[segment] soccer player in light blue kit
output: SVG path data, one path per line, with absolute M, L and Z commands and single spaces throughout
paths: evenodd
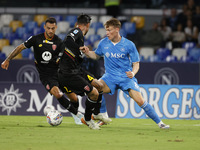
M 107 37 L 101 40 L 96 50 L 91 52 L 86 46 L 80 48 L 85 55 L 90 58 L 94 59 L 98 59 L 102 56 L 104 56 L 105 74 L 101 77 L 100 81 L 103 85 L 103 93 L 107 93 L 114 94 L 115 90 L 120 89 L 130 96 L 145 112 L 155 123 L 157 123 L 160 128 L 167 129 L 171 127 L 163 123 L 151 105 L 146 101 L 144 99 L 141 94 L 139 84 L 138 86 L 137 80 L 135 76 L 139 69 L 139 61 L 140 61 L 138 52 L 133 42 L 121 36 L 119 32 L 121 27 L 120 21 L 114 18 L 108 20 L 105 24 L 106 33 Z

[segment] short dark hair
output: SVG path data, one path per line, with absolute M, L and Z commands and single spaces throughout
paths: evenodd
M 104 24 L 105 28 L 108 28 L 110 26 L 114 26 L 116 29 L 116 27 L 120 29 L 121 27 L 121 23 L 118 19 L 114 18 L 112 18 L 109 20 Z
M 54 17 L 50 17 L 46 19 L 45 24 L 45 26 L 47 22 L 48 24 L 48 22 L 52 24 L 54 23 L 57 24 L 57 22 L 55 18 Z
M 86 25 L 86 24 L 90 23 L 91 19 L 92 18 L 88 15 L 86 14 L 82 14 L 78 16 L 77 20 L 77 24 L 82 24 Z

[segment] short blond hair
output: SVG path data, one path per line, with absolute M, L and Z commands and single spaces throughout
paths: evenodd
M 109 28 L 107 27 L 112 26 L 119 28 L 120 30 L 121 26 L 121 22 L 117 19 L 115 18 L 111 18 L 111 19 L 107 21 L 104 25 L 105 28 Z

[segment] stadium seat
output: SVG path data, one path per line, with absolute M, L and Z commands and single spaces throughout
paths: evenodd
M 6 45 L 8 46 L 4 46 L 2 49 L 2 52 L 5 53 L 6 57 L 7 56 L 15 49 L 15 47 L 11 45 Z
M 182 48 L 184 48 L 188 51 L 187 52 L 192 49 L 196 46 L 196 43 L 194 42 L 185 42 L 182 44 Z
M 2 60 L 6 59 L 6 55 L 5 54 L 0 52 L 0 60 Z
M 142 16 L 134 16 L 132 17 L 131 18 L 131 22 L 134 22 L 136 25 L 136 29 L 140 29 L 144 28 L 145 22 L 145 18 Z
M 174 48 L 172 51 L 172 55 L 177 57 L 178 60 L 182 59 L 180 58 L 187 55 L 187 52 L 185 48 Z
M 33 20 L 33 16 L 28 14 L 24 14 L 20 15 L 18 20 L 20 20 L 24 23 L 22 24 L 26 24 L 28 21 L 32 21 Z
M 148 57 L 147 61 L 150 62 L 160 62 L 161 61 L 158 55 L 152 55 Z
M 12 32 L 13 33 L 9 33 L 6 35 L 6 39 L 8 39 L 9 40 L 11 45 L 12 45 L 12 42 L 16 39 L 18 38 L 16 34 Z
M 103 38 L 106 37 L 106 30 L 103 28 L 99 28 L 97 31 L 97 35 L 100 35 L 102 39 Z
M 33 34 L 29 33 L 25 33 L 24 35 L 23 33 L 22 40 L 24 41 L 28 40 Z
M 178 61 L 177 57 L 172 55 L 168 55 L 165 59 L 166 62 L 177 62 Z
M 96 41 L 97 41 L 101 39 L 100 35 L 90 35 L 88 38 L 88 39 L 92 46 Z
M 193 58 L 196 63 L 200 57 L 200 49 L 193 48 L 195 49 L 191 49 L 188 53 L 188 57 L 189 56 Z
M 37 22 L 38 26 L 41 26 L 42 22 L 45 22 L 48 17 L 49 16 L 45 15 L 39 14 L 40 15 L 35 15 L 34 17 L 34 21 Z
M 22 57 L 23 58 L 29 58 L 30 53 L 32 53 L 32 52 L 31 48 L 27 48 L 29 49 L 25 49 L 21 51 Z
M 126 22 L 121 26 L 123 27 L 121 28 L 125 30 L 127 34 L 134 34 L 136 32 L 136 28 L 135 24 L 136 23 Z
M 33 21 L 28 21 L 25 25 L 25 26 L 27 33 L 31 33 L 32 34 L 33 33 L 33 29 L 36 27 L 38 27 L 38 26 L 37 22 Z
M 69 22 L 70 26 L 70 27 L 74 27 L 77 20 L 77 16 L 75 15 L 67 15 L 65 19 L 65 21 Z
M 3 37 L 3 33 L 0 32 L 0 39 L 4 38 Z
M 120 29 L 120 35 L 124 37 L 128 36 L 127 35 L 127 32 L 123 29 Z
M 160 58 L 162 62 L 162 59 L 164 61 L 169 54 L 170 56 L 170 52 L 171 53 L 169 49 L 165 48 L 160 48 L 156 50 L 156 56 L 157 54 Z
M 90 35 L 94 35 L 95 33 L 95 29 L 94 28 L 90 28 L 86 35 L 85 36 L 85 37 L 87 40 Z
M 12 21 L 11 21 L 9 25 L 12 29 L 13 32 L 15 32 L 18 27 L 22 27 L 23 26 L 23 22 L 22 21 L 14 20 Z
M 98 16 L 96 15 L 91 15 L 90 14 L 91 20 L 92 18 L 91 23 L 98 22 Z
M 144 47 L 140 48 L 139 52 L 141 56 L 144 56 L 144 59 L 147 60 L 149 56 L 153 56 L 154 54 L 154 49 L 151 47 Z
M 106 22 L 107 21 L 112 18 L 112 16 L 106 15 L 101 15 L 99 18 L 99 22 L 102 22 L 100 23 L 105 24 Z
M 33 35 L 36 35 L 42 33 L 41 27 L 35 27 L 33 30 Z
M 61 15 L 51 15 L 51 17 L 54 17 L 56 19 L 57 23 L 61 21 L 63 21 L 63 16 Z
M 0 19 L 0 29 L 4 26 L 3 23 L 3 21 L 2 23 Z
M 23 40 L 19 39 L 15 39 L 14 41 L 13 39 L 12 46 L 16 47 L 24 42 Z
M 98 47 L 100 40 L 98 40 L 94 42 L 93 47 L 94 48 L 96 49 Z
M 24 27 L 21 27 L 17 28 L 15 33 L 17 37 L 18 38 L 20 39 L 24 36 L 22 35 L 26 33 L 26 28 Z
M 0 39 L 0 51 L 2 51 L 2 49 L 4 46 L 8 46 L 10 43 L 8 39 Z
M 182 56 L 180 60 L 180 62 L 186 63 L 190 63 L 194 61 L 193 57 L 189 56 Z
M 69 22 L 65 21 L 61 21 L 57 23 L 57 29 L 56 34 L 65 33 L 67 32 L 70 27 L 70 26 Z
M 12 28 L 7 26 L 5 26 L 1 28 L 1 33 L 2 33 L 4 38 L 8 35 L 6 34 L 12 33 Z
M 64 40 L 67 34 L 65 33 L 62 33 L 58 34 L 58 37 L 62 39 L 63 40 Z
M 144 57 L 145 56 L 140 55 L 139 58 L 140 56 L 140 62 L 145 62 L 146 61 Z
M 10 23 L 13 19 L 14 21 L 14 16 L 11 14 L 2 14 L 0 17 L 0 22 L 4 23 L 3 24 L 3 26 L 9 26 Z
M 93 22 L 92 24 L 91 22 L 90 28 L 94 28 L 95 29 L 95 33 L 97 33 L 97 30 L 100 28 L 104 28 L 103 24 L 100 22 Z

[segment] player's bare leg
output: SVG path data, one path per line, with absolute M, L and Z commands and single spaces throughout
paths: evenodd
M 136 102 L 145 112 L 155 123 L 157 123 L 160 128 L 165 129 L 169 129 L 170 127 L 170 126 L 163 123 L 153 108 L 147 101 L 145 101 L 140 92 L 136 91 L 131 89 L 129 92 L 130 97 L 134 100 L 136 101 Z

